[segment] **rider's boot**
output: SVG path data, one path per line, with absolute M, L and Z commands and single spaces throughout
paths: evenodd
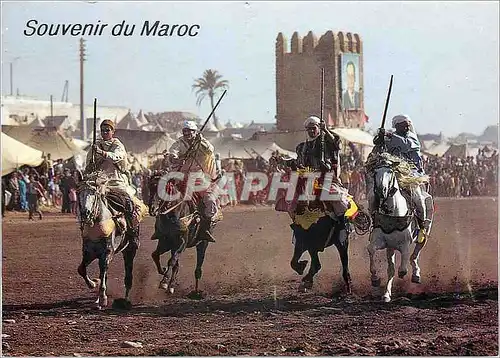
M 212 228 L 212 222 L 211 218 L 207 218 L 203 216 L 201 218 L 199 231 L 201 235 L 201 239 L 204 240 L 211 242 L 216 242 L 211 232 Z
M 127 226 L 127 229 L 125 235 L 130 245 L 134 245 L 139 248 L 139 221 L 138 216 L 135 210 L 134 204 L 132 200 L 128 198 L 126 205 L 126 209 L 124 214 Z

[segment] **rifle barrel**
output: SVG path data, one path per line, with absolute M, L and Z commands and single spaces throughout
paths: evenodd
M 393 80 L 393 75 L 391 75 L 390 83 L 386 100 L 383 116 L 381 128 L 384 128 L 385 126 L 386 117 L 389 103 L 392 88 Z
M 223 94 L 221 96 L 214 107 L 213 108 L 211 112 L 205 121 L 203 125 L 200 130 L 200 132 L 202 132 L 213 114 L 214 114 L 216 109 L 218 106 L 220 102 L 224 96 L 226 94 L 227 90 L 224 90 Z

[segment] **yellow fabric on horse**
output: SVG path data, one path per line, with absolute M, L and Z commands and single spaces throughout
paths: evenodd
M 315 209 L 309 210 L 309 208 L 305 207 L 303 214 L 295 214 L 293 218 L 293 222 L 298 225 L 302 227 L 303 229 L 308 230 L 313 224 L 317 223 L 320 218 L 325 216 L 327 215 L 323 210 L 319 209 Z
M 112 233 L 116 226 L 114 220 L 111 218 L 98 222 L 96 222 L 93 226 L 85 225 L 83 227 L 82 234 L 82 238 L 95 239 L 99 240 L 104 237 L 109 237 Z
M 412 189 L 421 185 L 429 182 L 429 175 L 416 175 L 415 171 L 416 167 L 412 164 L 400 158 L 385 152 L 375 155 L 370 155 L 365 165 L 368 173 L 375 167 L 385 164 L 389 164 L 393 169 L 400 187 L 404 189 Z

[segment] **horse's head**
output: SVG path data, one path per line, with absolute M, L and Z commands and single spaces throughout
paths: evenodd
M 374 190 L 376 194 L 380 200 L 384 201 L 393 196 L 399 189 L 397 179 L 394 171 L 390 164 L 385 164 L 374 168 Z
M 106 180 L 102 179 L 87 179 L 87 180 L 80 182 L 77 189 L 81 220 L 85 224 L 92 226 L 99 215 L 100 207 L 100 203 L 104 198 L 106 190 Z
M 156 215 L 156 213 L 161 214 L 167 212 L 176 212 L 185 206 L 190 209 L 183 209 L 180 211 L 187 210 L 191 210 L 200 204 L 200 195 L 196 192 L 187 195 L 186 181 L 172 178 L 166 178 L 162 177 L 158 182 L 156 195 L 159 199 L 159 203 L 158 208 L 155 207 L 150 214 Z M 198 186 L 201 183 L 197 183 Z

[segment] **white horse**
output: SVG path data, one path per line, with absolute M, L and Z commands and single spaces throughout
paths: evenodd
M 430 232 L 432 220 L 427 218 L 433 214 L 428 211 L 429 205 L 426 201 L 433 198 L 427 198 L 420 186 L 414 186 L 407 200 L 400 189 L 396 175 L 392 167 L 396 163 L 384 162 L 373 169 L 371 173 L 367 173 L 367 197 L 373 220 L 373 229 L 370 235 L 368 249 L 370 260 L 371 281 L 375 292 L 379 292 L 381 281 L 377 271 L 375 256 L 378 250 L 386 249 L 388 266 L 387 272 L 388 279 L 383 296 L 384 302 L 390 302 L 391 298 L 393 281 L 395 274 L 395 250 L 399 251 L 401 255 L 401 264 L 398 270 L 398 278 L 404 278 L 408 271 L 408 265 L 411 261 L 412 271 L 412 283 L 421 283 L 420 268 L 418 262 L 420 252 L 425 245 L 427 236 Z M 426 235 L 423 240 L 419 240 L 418 231 L 419 227 L 418 220 L 424 223 Z M 416 244 L 412 254 L 410 255 L 411 244 Z

